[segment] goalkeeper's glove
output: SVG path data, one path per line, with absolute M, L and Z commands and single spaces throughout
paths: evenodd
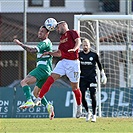
M 107 82 L 107 78 L 103 69 L 102 68 L 101 75 L 101 82 L 104 84 L 108 83 Z

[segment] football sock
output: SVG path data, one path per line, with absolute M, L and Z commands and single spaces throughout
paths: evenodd
M 41 100 L 41 102 L 45 107 L 48 103 L 48 102 L 46 98 L 44 96 Z
M 81 105 L 82 101 L 82 95 L 80 89 L 76 89 L 72 91 L 74 92 L 76 98 L 77 104 L 77 105 Z
M 82 91 L 82 104 L 84 107 L 86 111 L 87 113 L 88 111 L 88 107 L 87 102 L 85 98 L 85 92 L 87 91 Z
M 26 96 L 27 102 L 30 98 L 31 100 L 31 88 L 28 86 L 24 86 L 23 88 L 24 94 Z
M 51 86 L 54 82 L 54 80 L 52 76 L 49 76 L 45 83 L 43 85 L 40 92 L 39 97 L 41 98 L 49 91 Z
M 96 97 L 95 95 L 92 99 L 92 110 L 94 116 L 96 113 Z

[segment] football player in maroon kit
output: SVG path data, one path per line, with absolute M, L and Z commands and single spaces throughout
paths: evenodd
M 74 92 L 77 104 L 77 110 L 76 117 L 78 118 L 81 116 L 82 112 L 82 96 L 81 92 L 79 88 L 80 68 L 80 63 L 78 58 L 78 54 L 81 43 L 80 37 L 76 30 L 69 30 L 68 25 L 65 21 L 61 21 L 59 22 L 58 22 L 56 31 L 60 34 L 60 43 L 57 51 L 53 52 L 44 52 L 44 55 L 49 55 L 57 57 L 61 57 L 61 59 L 57 64 L 52 73 L 47 80 L 43 85 L 40 92 L 39 97 L 35 100 L 35 104 L 37 105 L 41 104 L 41 98 L 49 91 L 51 86 L 55 81 L 61 77 L 61 76 L 66 75 L 70 81 L 72 89 L 73 93 Z

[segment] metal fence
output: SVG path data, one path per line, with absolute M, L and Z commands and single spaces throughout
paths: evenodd
M 13 38 L 18 38 L 20 41 L 25 42 L 25 40 L 28 45 L 36 45 L 38 42 L 37 34 L 39 27 L 43 24 L 45 19 L 49 17 L 53 17 L 59 21 L 64 20 L 68 22 L 70 30 L 74 28 L 74 15 L 77 14 L 93 14 L 93 12 L 87 10 L 87 5 L 92 4 L 90 0 L 86 1 L 85 2 L 85 9 L 81 12 L 79 12 L 77 8 L 73 5 L 74 8 L 69 11 L 65 12 L 64 13 L 65 7 L 66 6 L 73 6 L 67 0 L 63 0 L 61 4 L 60 1 L 56 1 L 56 0 L 49 1 L 49 7 L 53 8 L 57 7 L 61 7 L 59 11 L 57 12 L 56 10 L 51 12 L 39 12 L 43 9 L 37 8 L 39 7 L 38 2 L 40 2 L 41 1 L 36 2 L 33 0 L 28 0 L 27 6 L 36 8 L 38 12 L 26 12 L 28 13 L 22 12 L 1 12 L 0 15 L 0 86 L 7 86 L 11 84 L 15 80 L 20 80 L 24 78 L 24 76 L 34 68 L 36 64 L 35 59 L 36 59 L 36 55 L 25 53 L 21 47 L 17 46 L 13 43 Z M 94 10 L 99 12 L 100 10 L 104 13 L 113 12 L 119 12 L 120 10 L 120 1 L 112 0 L 99 0 L 99 2 L 97 1 L 96 5 L 98 5 L 98 9 L 99 10 L 95 9 Z M 54 49 L 56 49 L 58 45 L 59 37 L 55 32 L 50 32 L 50 38 L 53 43 L 54 47 Z M 47 6 L 47 2 L 42 0 L 44 8 L 45 11 Z M 3 3 L 7 1 L 2 1 L 0 0 L 1 7 Z M 12 4 L 14 3 L 15 5 L 15 0 L 12 0 Z M 54 59 L 55 64 L 57 59 Z M 8 3 L 8 7 L 14 5 L 9 5 Z M 74 4 L 74 1 L 70 1 L 73 2 Z M 22 0 L 21 3 L 23 2 Z M 76 0 L 75 3 L 76 5 Z M 82 1 L 77 1 L 80 2 Z M 74 11 L 76 10 L 77 12 Z

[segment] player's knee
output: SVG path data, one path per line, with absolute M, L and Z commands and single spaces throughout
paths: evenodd
M 20 82 L 21 86 L 24 86 L 26 83 L 24 79 Z
M 73 91 L 79 89 L 78 85 L 76 84 L 71 84 L 72 88 Z
M 38 93 L 35 91 L 33 91 L 33 95 L 37 98 L 38 97 Z

